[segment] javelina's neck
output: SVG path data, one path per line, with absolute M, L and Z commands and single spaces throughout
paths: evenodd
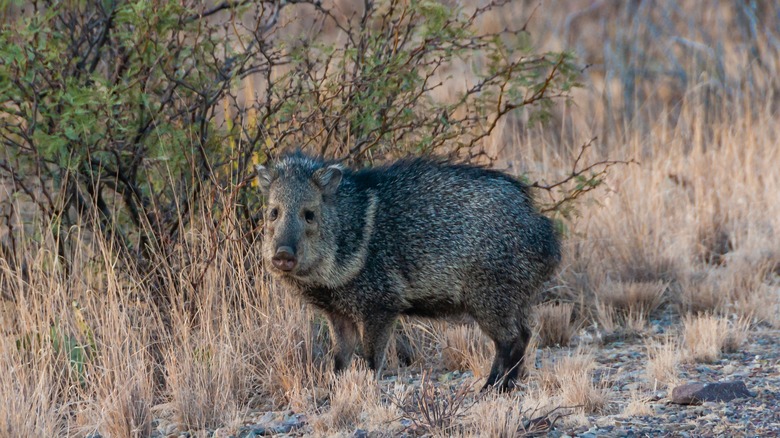
M 329 233 L 334 246 L 327 254 L 322 265 L 321 276 L 318 284 L 325 287 L 334 288 L 342 287 L 352 281 L 362 270 L 369 255 L 369 246 L 374 230 L 378 207 L 378 199 L 375 193 L 369 188 L 362 187 L 347 179 L 344 183 L 332 204 L 329 214 L 334 220 L 328 222 L 332 229 L 324 231 Z

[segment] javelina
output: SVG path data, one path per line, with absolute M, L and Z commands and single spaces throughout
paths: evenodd
M 354 171 L 341 166 L 305 156 L 299 152 L 280 158 L 272 167 L 257 166 L 259 186 L 266 197 L 263 259 L 274 275 L 328 315 L 334 347 L 336 372 L 347 368 L 362 333 L 362 352 L 369 366 L 378 373 L 383 365 L 384 353 L 394 322 L 399 315 L 434 317 L 458 314 L 470 314 L 495 344 L 496 354 L 485 387 L 510 388 L 522 370 L 524 353 L 532 332 L 529 327 L 531 298 L 560 262 L 560 246 L 552 222 L 535 209 L 527 187 L 508 175 L 484 168 L 422 159 L 400 161 L 388 166 Z

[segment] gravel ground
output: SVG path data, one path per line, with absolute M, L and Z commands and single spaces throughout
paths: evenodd
M 700 405 L 685 406 L 671 403 L 671 390 L 646 390 L 649 386 L 644 373 L 646 363 L 645 340 L 638 337 L 611 342 L 591 350 L 598 364 L 593 378 L 610 389 L 609 405 L 602 413 L 581 418 L 575 426 L 566 421 L 554 421 L 551 428 L 549 422 L 538 425 L 541 430 L 535 436 L 568 437 L 706 437 L 713 436 L 736 437 L 780 437 L 780 347 L 777 342 L 780 337 L 780 330 L 763 329 L 751 332 L 747 342 L 739 352 L 724 354 L 717 362 L 706 364 L 685 364 L 678 366 L 680 383 L 701 382 L 743 381 L 755 397 L 738 399 L 727 402 L 706 402 Z M 280 412 L 250 412 L 240 429 L 210 431 L 190 434 L 179 430 L 175 425 L 163 419 L 155 421 L 156 430 L 152 436 L 161 437 L 217 436 L 221 437 L 292 436 L 312 436 L 314 432 L 306 415 L 290 411 Z M 409 421 L 401 419 L 381 430 L 357 430 L 344 436 L 364 437 L 407 436 L 417 435 Z M 633 394 L 642 394 L 653 414 L 628 416 L 621 413 Z M 456 386 L 472 380 L 469 373 L 446 375 L 448 385 Z M 558 356 L 568 354 L 572 348 L 544 350 L 546 355 Z M 657 322 L 653 331 L 660 336 L 669 325 Z M 389 388 L 396 379 L 392 376 L 383 380 L 382 385 Z M 403 376 L 404 381 L 419 383 L 414 376 Z
M 695 437 L 726 436 L 767 437 L 780 436 L 780 347 L 777 342 L 780 337 L 780 330 L 763 330 L 751 334 L 749 341 L 739 352 L 723 355 L 720 360 L 709 364 L 685 364 L 680 366 L 680 381 L 685 382 L 702 382 L 743 381 L 756 396 L 752 398 L 735 399 L 729 402 L 706 402 L 700 405 L 689 406 L 672 404 L 670 400 L 671 391 L 657 391 L 649 402 L 654 414 L 641 416 L 607 415 L 588 415 L 590 425 L 572 429 L 553 430 L 548 435 L 557 437 L 568 436 L 594 437 L 607 436 L 633 437 L 654 436 Z M 616 370 L 610 379 L 614 382 L 613 403 L 625 404 L 629 398 L 629 392 L 647 383 L 641 376 L 645 357 L 642 353 L 642 341 L 630 343 L 614 343 L 594 352 L 603 370 Z

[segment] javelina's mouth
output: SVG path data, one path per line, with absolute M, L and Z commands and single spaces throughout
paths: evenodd
M 301 279 L 307 276 L 311 273 L 312 270 L 302 269 L 300 265 L 296 264 L 292 269 L 282 269 L 278 267 L 271 264 L 271 272 L 276 275 L 283 277 Z
M 282 261 L 275 262 L 274 265 L 278 270 L 285 272 L 292 272 L 296 265 L 296 262 L 293 260 L 280 260 Z
M 295 266 L 284 266 L 271 265 L 272 267 L 271 271 L 279 275 L 288 276 L 293 276 L 297 274 L 297 267 Z

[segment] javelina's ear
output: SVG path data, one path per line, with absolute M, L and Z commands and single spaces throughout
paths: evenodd
M 312 178 L 315 183 L 322 189 L 323 193 L 329 195 L 335 193 L 342 179 L 343 172 L 340 166 L 336 165 L 330 165 L 330 166 L 316 170 L 313 174 Z
M 271 183 L 275 180 L 278 174 L 274 169 L 270 169 L 263 165 L 257 164 L 256 167 L 258 185 L 260 190 L 263 194 L 268 194 L 270 187 Z

